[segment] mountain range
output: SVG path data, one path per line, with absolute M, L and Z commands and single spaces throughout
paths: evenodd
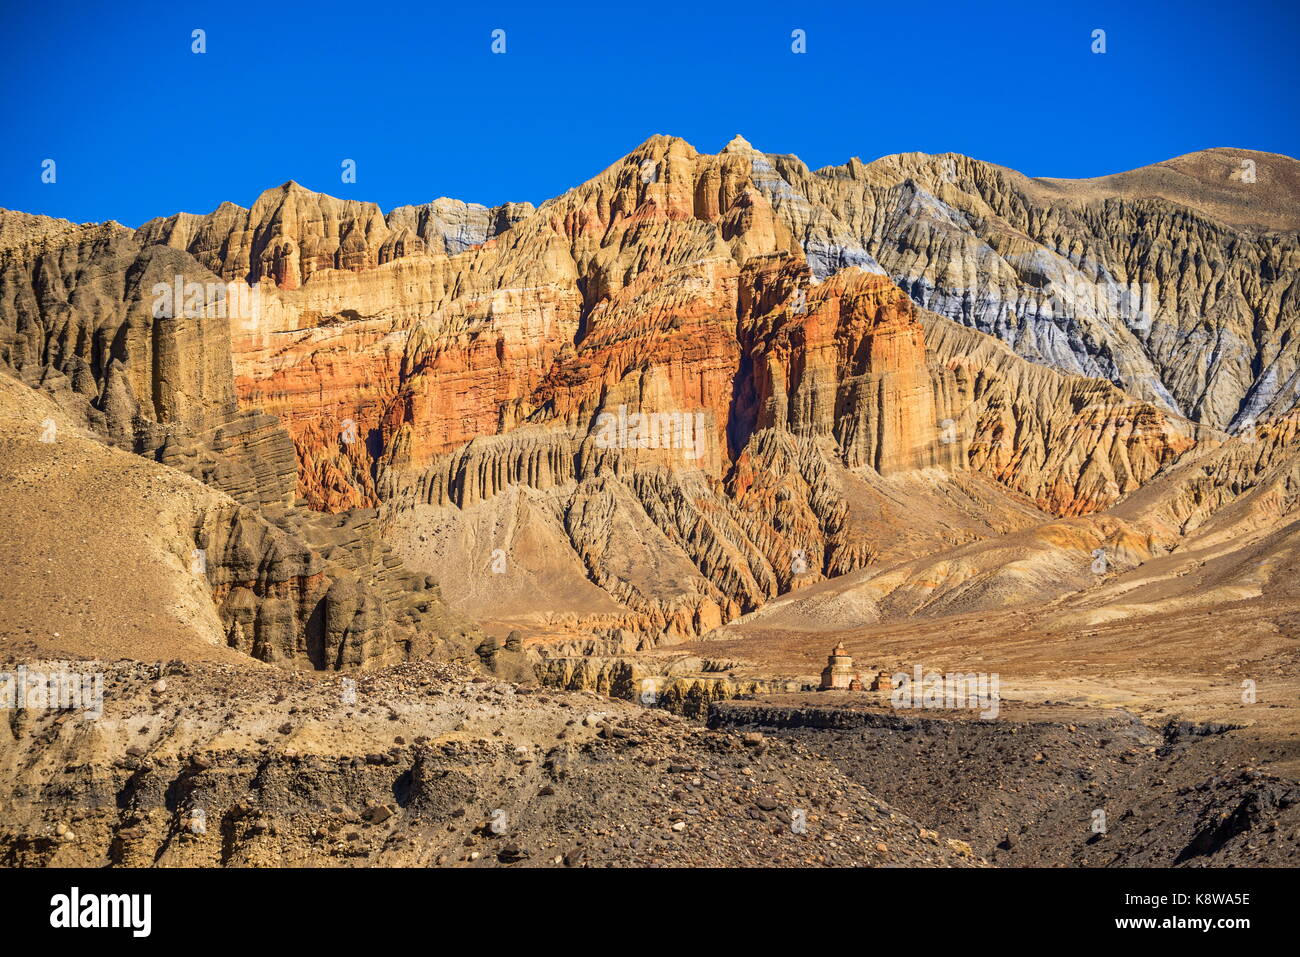
M 1288 156 L 1215 148 L 1092 181 L 1035 178 L 957 154 L 903 154 L 812 171 L 796 157 L 761 153 L 738 135 L 717 155 L 656 135 L 597 176 L 544 203 L 486 207 L 449 199 L 389 210 L 286 183 L 241 206 L 161 217 L 133 229 L 0 211 L 0 502 L 0 558 L 11 575 L 0 605 L 7 654 L 263 661 L 292 669 L 372 668 L 414 658 L 447 658 L 573 687 L 629 690 L 633 675 L 690 675 L 681 694 L 724 694 L 704 675 L 748 675 L 749 688 L 810 672 L 832 636 L 884 648 L 889 628 L 959 633 L 966 648 L 1022 631 L 1027 641 L 1112 639 L 1117 649 L 1178 631 L 1202 656 L 1236 633 L 1233 654 L 1259 668 L 1295 663 L 1300 295 L 1300 163 Z

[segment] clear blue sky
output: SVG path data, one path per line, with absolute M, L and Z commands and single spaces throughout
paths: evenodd
M 208 212 L 225 199 L 248 206 L 262 190 L 291 179 L 333 195 L 375 201 L 384 209 L 447 195 L 488 204 L 549 198 L 595 174 L 654 133 L 678 134 L 705 152 L 717 151 L 738 131 L 765 152 L 796 153 L 814 167 L 903 151 L 960 152 L 1042 176 L 1082 177 L 1117 172 L 1210 146 L 1233 146 L 1300 155 L 1297 68 L 1300 22 L 1295 1 L 1059 3 L 1055 0 L 980 2 L 743 2 L 477 3 L 317 2 L 117 3 L 5 0 L 0 22 L 4 103 L 0 131 L 0 206 L 85 221 L 116 219 L 129 225 L 180 210 Z M 507 54 L 491 54 L 491 31 L 506 29 Z M 49 157 L 57 162 L 57 183 L 41 183 L 41 163 Z M 791 53 L 791 30 L 807 33 L 807 54 Z M 343 159 L 357 161 L 357 183 L 340 182 Z M 207 53 L 190 52 L 194 28 L 206 29 Z M 1091 31 L 1106 30 L 1106 54 L 1091 53 Z

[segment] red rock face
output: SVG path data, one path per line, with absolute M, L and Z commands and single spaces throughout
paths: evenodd
M 834 437 L 849 467 L 869 465 L 881 474 L 938 464 L 942 458 L 934 422 L 933 390 L 927 359 L 924 332 L 907 297 L 885 277 L 848 269 L 820 285 L 811 285 L 809 272 L 802 262 L 774 259 L 759 264 L 743 277 L 741 309 L 750 313 L 746 331 L 750 374 L 737 395 L 738 416 L 732 427 L 738 441 L 758 429 L 779 428 L 801 435 Z
M 559 572 L 540 559 L 538 576 L 570 575 L 554 600 L 582 606 L 570 621 L 537 626 L 625 645 L 651 636 L 676 640 L 723 623 L 786 590 L 859 568 L 881 554 L 879 527 L 910 534 L 893 483 L 942 483 L 961 504 L 933 523 L 924 547 L 953 543 L 1042 516 L 1095 513 L 1140 488 L 1197 443 L 1189 422 L 1100 380 L 1069 376 L 1023 360 L 997 340 L 920 309 L 880 270 L 865 249 L 876 195 L 857 178 L 842 220 L 829 208 L 844 184 L 735 144 L 718 156 L 701 155 L 680 140 L 657 136 L 597 177 L 542 206 L 487 209 L 446 201 L 382 213 L 372 205 L 314 194 L 292 183 L 266 193 L 247 211 L 227 203 L 207 217 L 180 215 L 114 234 L 88 233 L 73 261 L 53 269 L 55 252 L 10 254 L 0 261 L 0 283 L 27 319 L 13 327 L 9 364 L 48 381 L 45 356 L 55 354 L 72 393 L 92 378 L 101 393 L 88 407 L 111 432 L 172 464 L 194 460 L 182 423 L 234 454 L 195 467 L 248 473 L 223 482 L 283 502 L 290 469 L 256 464 L 275 457 L 268 414 L 278 417 L 297 455 L 297 494 L 324 513 L 388 504 L 397 512 L 453 508 L 461 513 L 425 539 L 463 537 L 463 552 L 439 553 L 419 567 L 440 572 L 474 550 L 507 551 L 495 540 L 520 524 L 535 556 L 563 550 L 570 560 Z M 144 311 L 139 290 L 121 304 L 115 286 L 83 293 L 77 320 L 60 326 L 62 289 L 105 242 L 119 251 L 124 275 L 170 276 L 175 271 L 256 283 L 261 312 L 223 326 L 123 320 Z M 95 370 L 118 328 L 131 360 Z M 816 205 L 775 174 L 777 168 L 825 194 Z M 489 610 L 497 592 L 469 577 L 463 590 L 482 589 Z M 142 439 L 140 413 L 159 426 Z
M 453 259 L 409 257 L 349 279 L 327 269 L 294 296 L 294 269 L 285 266 L 280 323 L 235 343 L 240 398 L 280 415 L 293 435 L 303 464 L 300 491 L 315 507 L 333 509 L 374 503 L 381 471 L 416 472 L 478 436 L 505 433 L 527 422 L 590 432 L 599 417 L 645 413 L 702 416 L 709 440 L 685 462 L 671 449 L 621 449 L 626 464 L 699 467 L 721 480 L 755 429 L 778 428 L 844 440 L 848 463 L 888 471 L 933 463 L 935 438 L 924 334 L 906 297 L 884 277 L 851 271 L 815 286 L 786 229 L 749 179 L 750 163 L 743 155 L 701 156 L 679 141 L 660 139 L 500 237 Z M 347 301 L 353 316 L 394 316 L 404 283 L 436 287 L 426 308 L 392 318 L 318 318 Z M 295 222 L 317 229 L 319 222 L 300 213 L 274 220 L 281 233 Z M 349 419 L 361 443 L 337 439 Z M 291 209 L 329 207 L 299 200 Z M 535 263 L 520 274 L 520 259 Z
M 242 400 L 280 415 L 295 438 L 303 464 L 301 491 L 317 508 L 340 508 L 374 501 L 374 475 L 382 469 L 417 470 L 480 435 L 498 434 L 530 420 L 586 427 L 604 409 L 705 415 L 711 436 L 703 465 L 720 476 L 726 457 L 726 436 L 739 348 L 736 336 L 737 263 L 716 219 L 764 219 L 767 234 L 776 228 L 769 208 L 743 192 L 744 160 L 699 156 L 682 142 L 663 140 L 560 203 L 515 227 L 509 245 L 494 239 L 450 261 L 434 256 L 407 257 L 349 278 L 327 269 L 298 291 L 293 267 L 271 264 L 283 308 L 256 333 L 236 341 L 237 380 Z M 273 222 L 288 250 L 295 240 L 283 232 L 296 222 L 320 233 L 320 219 L 286 211 L 332 207 L 298 200 Z M 430 288 L 427 306 L 395 317 L 407 280 Z M 348 419 L 356 424 L 365 448 L 343 447 L 334 438 Z M 648 183 L 641 166 L 648 161 L 655 169 Z M 647 449 L 642 462 L 664 458 Z
M 369 446 L 400 380 L 401 353 L 385 342 L 386 330 L 361 322 L 333 330 L 309 329 L 273 334 L 246 335 L 235 339 L 236 385 L 242 404 L 274 410 L 293 440 L 299 456 L 299 493 L 316 507 L 331 511 L 359 506 L 375 500 Z
M 953 382 L 931 351 L 915 306 L 887 277 L 851 268 L 816 283 L 787 226 L 752 180 L 751 158 L 742 152 L 702 157 L 680 141 L 657 138 L 604 174 L 452 259 L 417 249 L 398 259 L 355 246 L 355 237 L 386 237 L 359 204 L 338 204 L 293 187 L 264 196 L 249 214 L 254 239 L 280 287 L 261 327 L 233 341 L 240 400 L 279 415 L 293 437 L 300 459 L 299 493 L 317 508 L 332 510 L 375 504 L 387 488 L 407 487 L 435 463 L 480 436 L 508 434 L 525 425 L 591 439 L 600 420 L 643 413 L 701 416 L 708 438 L 697 455 L 670 448 L 620 448 L 616 457 L 588 442 L 576 465 L 564 463 L 578 448 L 552 449 L 547 481 L 566 481 L 617 457 L 620 467 L 700 468 L 717 481 L 727 476 L 753 434 L 769 428 L 831 441 L 844 465 L 885 474 L 925 467 L 984 470 L 1057 514 L 1078 514 L 1104 507 L 1185 449 L 1189 440 L 1153 430 L 1128 444 L 1119 479 L 1107 469 L 1080 466 L 1055 473 L 1021 426 L 983 414 L 977 440 L 949 441 L 943 423 L 991 383 L 986 373 Z M 201 250 L 214 246 L 210 234 L 231 216 L 219 211 L 180 238 Z M 1082 448 L 1112 440 L 1080 422 Z M 350 254 L 322 252 L 325 235 Z M 243 249 L 234 235 L 218 247 Z M 1029 392 L 1047 386 L 1020 381 Z

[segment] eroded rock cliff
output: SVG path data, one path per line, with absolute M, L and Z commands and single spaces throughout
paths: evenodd
M 961 156 L 909 154 L 813 171 L 793 157 L 763 154 L 739 137 L 715 156 L 657 135 L 593 179 L 544 204 L 485 207 L 445 200 L 390 211 L 287 184 L 242 207 L 154 220 L 135 231 L 4 214 L 0 219 L 1 361 L 113 442 L 180 468 L 258 509 L 272 526 L 309 542 L 319 522 L 284 522 L 295 494 L 315 509 L 374 526 L 361 540 L 391 542 L 395 556 L 369 556 L 363 570 L 392 561 L 441 580 L 451 604 L 503 635 L 519 626 L 537 642 L 614 653 L 704 634 L 818 581 L 1023 531 L 1048 549 L 1132 539 L 1135 557 L 1175 547 L 1162 525 L 1208 522 L 1264 473 L 1237 465 L 1192 466 L 1235 431 L 1283 418 L 1296 398 L 1296 220 L 1272 195 L 1296 186 L 1295 160 L 1250 153 L 1271 194 L 1233 177 L 1237 151 L 1211 151 L 1098 182 L 1039 180 Z M 317 586 L 308 554 L 274 546 L 292 576 L 219 594 L 237 647 L 289 650 L 316 663 L 388 660 L 401 637 L 377 651 L 346 651 L 315 636 L 299 605 Z M 256 315 L 217 319 L 156 318 L 148 294 L 175 274 L 197 283 L 232 282 L 258 294 Z M 1165 481 L 1180 487 L 1158 504 L 1159 523 L 1051 525 L 1051 519 L 1094 517 Z M 326 590 L 340 609 L 320 633 L 363 632 L 384 600 L 338 578 Z M 214 541 L 257 536 L 227 521 Z M 253 612 L 245 591 L 269 605 Z

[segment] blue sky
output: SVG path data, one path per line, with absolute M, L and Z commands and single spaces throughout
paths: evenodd
M 719 150 L 737 131 L 767 152 L 795 153 L 814 167 L 903 151 L 960 152 L 1042 176 L 1089 177 L 1141 166 L 1200 148 L 1229 145 L 1300 156 L 1296 69 L 1300 22 L 1296 4 L 1279 0 L 1167 3 L 948 2 L 692 3 L 519 4 L 285 3 L 10 3 L 0 13 L 4 107 L 0 125 L 0 206 L 85 221 L 112 219 L 131 225 L 179 210 L 207 213 L 225 199 L 247 206 L 264 190 L 292 178 L 313 189 L 392 207 L 447 195 L 491 205 L 509 200 L 541 201 L 594 175 L 656 132 L 679 135 L 707 153 Z M 206 30 L 207 53 L 192 54 L 191 30 Z M 1090 52 L 1092 30 L 1106 30 L 1107 53 Z M 492 30 L 506 30 L 506 54 L 491 53 Z M 806 30 L 807 53 L 791 53 L 793 29 Z M 356 184 L 341 182 L 342 160 L 356 160 Z M 42 161 L 56 161 L 56 183 L 41 182 Z

